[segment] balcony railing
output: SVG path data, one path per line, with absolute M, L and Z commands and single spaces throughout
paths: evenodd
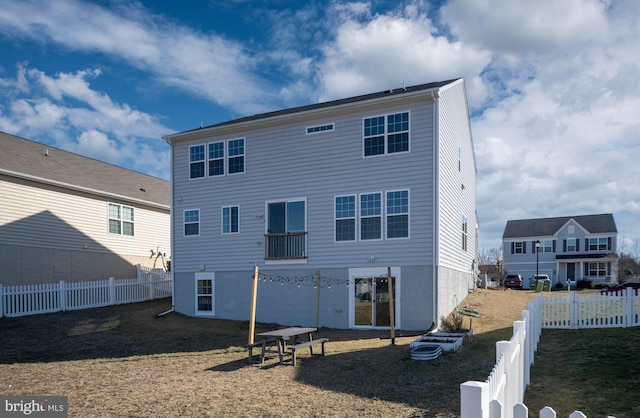
M 306 258 L 306 232 L 299 232 L 295 233 L 269 234 L 265 235 L 265 260 L 271 260 L 302 259 Z

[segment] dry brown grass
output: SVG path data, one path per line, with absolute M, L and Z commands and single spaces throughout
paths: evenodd
M 513 320 L 520 319 L 520 312 L 535 294 L 525 291 L 477 290 L 461 303 L 484 314 L 485 318 L 473 318 L 474 340 L 460 351 L 432 361 L 421 362 L 410 360 L 409 344 L 415 337 L 398 337 L 392 347 L 387 332 L 320 329 L 318 335 L 332 340 L 326 345 L 327 357 L 310 357 L 305 349 L 300 353 L 298 367 L 280 366 L 275 358 L 270 358 L 262 365 L 249 365 L 243 345 L 247 342 L 248 324 L 244 322 L 190 318 L 174 313 L 157 316 L 169 308 L 169 300 L 18 318 L 0 318 L 0 395 L 64 395 L 69 397 L 69 417 L 272 417 L 289 416 L 334 417 L 372 416 L 413 417 L 455 417 L 459 415 L 459 384 L 468 380 L 485 380 L 495 361 L 495 341 L 511 337 Z M 275 325 L 259 324 L 258 333 Z M 470 317 L 465 317 L 465 325 L 469 325 Z

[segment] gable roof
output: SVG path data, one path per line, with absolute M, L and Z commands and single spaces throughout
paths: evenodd
M 169 135 L 163 137 L 169 144 L 182 134 L 197 132 L 203 130 L 221 128 L 227 126 L 235 125 L 285 116 L 345 105 L 360 102 L 370 101 L 384 97 L 398 96 L 423 91 L 436 90 L 453 83 L 458 82 L 461 78 L 448 80 L 386 90 L 379 92 L 362 95 L 330 101 L 296 107 L 253 115 L 239 118 L 178 133 Z
M 562 217 L 547 218 L 516 220 L 508 220 L 505 229 L 502 239 L 513 238 L 518 238 L 542 236 L 552 236 L 568 222 L 572 219 L 579 224 L 590 233 L 606 233 L 617 232 L 615 222 L 612 214 L 599 214 L 595 215 L 570 216 Z
M 168 181 L 86 157 L 33 141 L 0 132 L 0 174 L 93 194 L 126 200 L 168 210 L 170 206 L 170 190 Z

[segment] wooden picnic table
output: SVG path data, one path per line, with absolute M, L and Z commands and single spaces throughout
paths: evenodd
M 255 334 L 257 338 L 262 339 L 253 345 L 261 345 L 262 349 L 260 363 L 262 363 L 266 352 L 268 351 L 267 346 L 274 343 L 277 347 L 277 351 L 279 358 L 280 364 L 284 364 L 284 356 L 287 352 L 287 348 L 291 349 L 292 353 L 292 364 L 296 366 L 296 350 L 300 348 L 309 347 L 313 356 L 313 345 L 318 344 L 322 344 L 322 355 L 324 355 L 324 343 L 329 340 L 325 338 L 314 340 L 312 333 L 316 332 L 318 328 L 296 327 L 289 327 Z M 249 354 L 251 362 L 251 351 Z

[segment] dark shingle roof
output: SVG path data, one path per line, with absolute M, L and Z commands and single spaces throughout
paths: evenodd
M 49 183 L 97 194 L 109 195 L 151 204 L 157 206 L 169 208 L 170 202 L 170 190 L 168 181 L 89 158 L 50 146 L 8 134 L 0 132 L 0 174 L 27 178 L 44 183 Z
M 598 214 L 596 215 L 568 216 L 562 217 L 518 220 L 509 220 L 506 225 L 503 238 L 518 238 L 542 236 L 552 236 L 563 226 L 572 219 L 578 223 L 586 230 L 590 233 L 602 233 L 617 232 L 615 222 L 612 214 Z
M 387 90 L 379 92 L 319 103 L 258 114 L 244 117 L 198 128 L 182 132 L 183 133 L 197 131 L 201 129 L 215 128 L 263 119 L 298 113 L 348 104 L 353 103 L 385 97 L 424 90 L 435 90 L 459 80 L 459 78 L 444 81 L 422 84 L 413 86 Z M 174 135 L 170 135 L 164 138 L 169 138 Z

